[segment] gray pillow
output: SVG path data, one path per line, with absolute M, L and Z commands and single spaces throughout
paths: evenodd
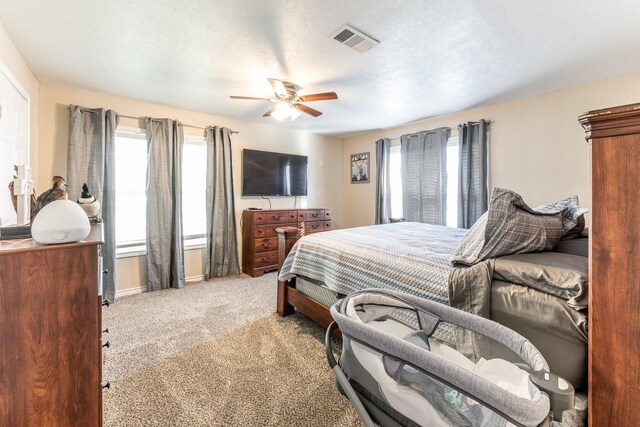
M 578 237 L 584 228 L 585 226 L 584 214 L 588 212 L 588 208 L 583 208 L 579 206 L 578 198 L 577 194 L 558 201 L 533 208 L 536 211 L 546 213 L 562 213 L 563 238 L 571 238 Z
M 489 205 L 489 209 L 471 228 L 463 238 L 452 260 L 453 265 L 473 265 L 484 260 L 510 254 L 533 252 L 549 250 L 558 243 L 562 236 L 562 212 L 552 213 L 545 213 L 536 211 L 529 207 L 518 194 L 510 190 L 498 188 L 494 188 Z
M 566 253 L 567 254 L 578 255 L 584 257 L 588 257 L 588 238 L 582 237 L 577 238 L 568 240 L 561 240 L 553 249 L 554 252 Z
M 551 295 L 567 300 L 569 305 L 577 310 L 588 307 L 588 293 L 587 289 L 588 277 L 588 258 L 576 255 L 554 252 L 540 252 L 534 253 L 512 255 L 496 258 L 494 262 L 494 278 L 519 285 L 527 286 Z

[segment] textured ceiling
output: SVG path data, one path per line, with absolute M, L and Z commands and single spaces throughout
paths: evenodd
M 244 120 L 334 135 L 344 135 L 393 126 L 469 108 L 539 94 L 640 70 L 640 1 L 562 0 L 515 1 L 397 0 L 378 1 L 246 0 L 136 0 L 85 1 L 77 0 L 0 0 L 0 20 L 35 75 L 43 82 L 68 84 L 96 91 Z M 304 115 L 292 123 L 279 123 L 260 115 L 270 107 L 266 102 L 230 100 L 228 95 L 272 96 L 266 77 L 286 79 L 303 86 L 302 94 L 335 91 L 341 99 L 308 104 L 325 113 L 317 119 Z M 381 41 L 380 46 L 361 54 L 335 42 L 329 36 L 345 22 Z

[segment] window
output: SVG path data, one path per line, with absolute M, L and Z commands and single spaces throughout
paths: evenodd
M 144 129 L 118 127 L 116 135 L 115 148 L 116 190 L 116 234 L 117 254 L 121 256 L 145 254 L 146 226 L 146 203 L 147 143 Z M 183 208 L 183 232 L 185 240 L 185 248 L 201 247 L 206 244 L 206 138 L 186 135 L 183 150 L 182 200 Z
M 457 227 L 458 221 L 458 207 L 459 157 L 459 151 L 458 136 L 450 137 L 447 144 L 447 163 L 446 167 L 447 179 L 447 202 L 446 225 L 450 227 Z
M 117 254 L 133 253 L 137 254 L 145 252 L 146 226 L 146 205 L 147 143 L 144 129 L 124 128 L 118 127 L 115 140 L 115 165 L 116 183 L 115 187 L 116 219 L 115 223 Z
M 403 216 L 402 195 L 401 161 L 401 149 L 400 145 L 390 147 L 390 163 L 389 167 L 390 177 L 391 199 L 391 218 L 400 218 Z
M 457 135 L 449 138 L 447 145 L 447 163 L 446 167 L 447 179 L 447 202 L 446 225 L 450 227 L 457 227 L 458 180 L 459 160 L 459 147 Z M 390 147 L 390 175 L 391 197 L 391 217 L 395 218 L 399 218 L 403 216 L 402 205 L 402 189 L 401 166 L 401 150 L 400 145 Z
M 185 135 L 185 141 L 183 151 L 182 190 L 182 203 L 183 231 L 186 246 L 202 245 L 206 245 L 206 229 L 207 225 L 206 216 L 206 181 L 207 159 L 207 147 L 205 138 Z

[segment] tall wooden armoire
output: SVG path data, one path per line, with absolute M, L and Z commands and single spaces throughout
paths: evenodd
M 640 395 L 640 103 L 589 112 L 579 117 L 579 121 L 585 129 L 587 139 L 591 147 L 591 168 L 592 222 L 590 231 L 589 324 L 589 427 L 615 426 L 619 427 L 640 425 L 640 405 L 636 402 Z

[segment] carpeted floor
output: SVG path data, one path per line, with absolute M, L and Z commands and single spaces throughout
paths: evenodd
M 189 285 L 181 290 L 169 290 L 132 296 L 118 300 L 113 306 L 103 309 L 103 325 L 109 328 L 108 338 L 112 346 L 105 351 L 104 378 L 111 382 L 111 388 L 103 394 L 105 426 L 361 426 L 356 413 L 336 389 L 332 373 L 327 364 L 323 348 L 324 330 L 298 313 L 283 319 L 274 314 L 276 291 L 276 275 L 272 273 L 259 278 L 240 276 Z M 587 414 L 582 410 L 573 414 L 567 413 L 563 423 L 554 422 L 553 426 L 583 426 Z M 579 396 L 576 407 L 586 407 L 585 396 Z
M 108 328 L 112 347 L 106 351 L 105 379 L 111 381 L 111 389 L 104 393 L 105 426 L 360 426 L 355 411 L 337 391 L 323 352 L 323 330 L 303 316 L 295 315 L 283 319 L 272 313 L 275 306 L 275 273 L 257 279 L 237 277 L 190 285 L 181 290 L 169 290 L 123 298 L 103 312 L 103 325 Z

